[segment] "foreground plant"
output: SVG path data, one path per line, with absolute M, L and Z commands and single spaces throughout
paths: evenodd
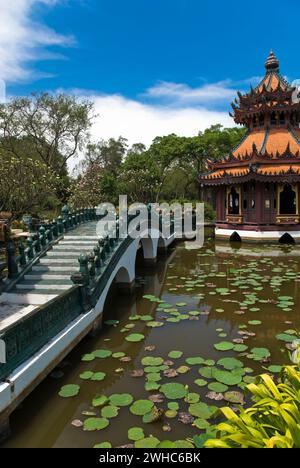
M 247 388 L 253 396 L 254 403 L 252 407 L 240 410 L 238 415 L 231 408 L 227 407 L 220 409 L 228 421 L 219 424 L 216 428 L 218 432 L 215 439 L 208 439 L 203 446 L 213 448 L 300 448 L 300 367 L 299 366 L 288 366 L 283 369 L 280 380 L 280 383 L 276 384 L 269 375 L 265 374 L 260 376 L 257 384 L 252 383 L 247 386 Z

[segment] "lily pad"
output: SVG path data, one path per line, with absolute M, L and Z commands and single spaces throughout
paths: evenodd
M 223 367 L 228 370 L 231 370 L 237 368 L 241 368 L 243 367 L 243 363 L 239 360 L 235 358 L 225 357 L 227 358 L 223 358 L 218 361 L 218 365 L 222 366 Z
M 104 418 L 109 419 L 117 416 L 119 411 L 118 407 L 110 405 L 102 408 L 101 412 L 101 416 Z
M 210 406 L 205 403 L 201 402 L 193 404 L 190 405 L 188 410 L 190 414 L 198 418 L 205 419 L 210 419 L 216 411 L 218 409 L 214 406 Z
M 231 385 L 235 385 L 239 384 L 242 380 L 242 376 L 238 374 L 234 374 L 233 372 L 225 371 L 217 369 L 214 369 L 213 373 L 213 377 L 219 382 L 223 384 L 231 386 Z
M 95 372 L 91 378 L 92 381 L 100 381 L 105 380 L 103 379 L 107 376 L 106 375 L 104 372 L 96 372 L 96 374 Z
M 228 390 L 228 386 L 222 383 L 218 382 L 213 382 L 208 385 L 209 390 L 214 391 L 212 392 L 222 393 Z
M 234 348 L 234 343 L 226 341 L 224 341 L 214 344 L 215 349 L 219 350 L 220 351 L 225 351 L 230 350 Z
M 123 394 L 112 394 L 109 398 L 111 405 L 119 407 L 123 407 L 131 405 L 134 399 L 132 395 L 125 393 Z
M 133 427 L 128 430 L 128 439 L 133 441 L 137 441 L 143 439 L 145 437 L 143 429 L 139 427 Z
M 168 353 L 168 357 L 172 359 L 177 359 L 181 357 L 182 357 L 183 353 L 184 352 L 178 351 L 171 351 Z
M 100 349 L 93 351 L 92 355 L 93 355 L 97 358 L 101 358 L 103 359 L 111 356 L 112 355 L 112 351 L 108 350 Z
M 89 418 L 84 421 L 84 425 L 83 427 L 84 431 L 93 431 L 105 429 L 109 424 L 109 420 L 104 418 L 99 418 L 91 417 L 93 418 Z
M 130 412 L 135 415 L 142 416 L 150 412 L 154 405 L 154 404 L 152 401 L 148 400 L 136 400 L 130 407 Z
M 144 340 L 145 336 L 142 334 L 137 333 L 133 333 L 125 337 L 125 340 L 129 342 L 139 342 L 143 340 Z
M 86 371 L 82 373 L 82 375 L 81 373 L 79 377 L 83 380 L 88 380 L 92 378 L 90 377 L 92 377 L 94 373 L 91 371 Z
M 92 401 L 92 406 L 95 407 L 100 407 L 106 404 L 109 400 L 105 395 L 100 395 L 95 397 L 94 397 Z
M 169 399 L 175 399 L 173 400 L 184 398 L 188 393 L 188 391 L 183 384 L 177 383 L 166 383 L 160 387 L 160 391 Z
M 148 437 L 139 440 L 135 442 L 135 448 L 156 448 L 160 442 L 156 437 Z
M 61 387 L 61 388 L 58 395 L 64 398 L 68 398 L 73 397 L 78 395 L 80 390 L 80 386 L 76 384 L 71 384 Z
M 185 360 L 185 362 L 189 365 L 199 365 L 203 364 L 204 360 L 202 357 L 197 357 L 198 356 L 194 357 L 190 357 Z
M 237 391 L 229 391 L 224 394 L 224 399 L 229 402 L 231 403 L 238 404 L 243 404 L 244 402 L 244 397 L 242 393 Z
M 158 366 L 162 365 L 164 361 L 163 358 L 159 357 L 158 357 L 146 356 L 148 357 L 144 357 L 141 362 L 145 366 Z

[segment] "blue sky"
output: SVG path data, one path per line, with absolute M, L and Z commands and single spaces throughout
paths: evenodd
M 23 95 L 35 91 L 56 91 L 60 89 L 92 98 L 100 115 L 93 131 L 95 138 L 123 135 L 131 142 L 138 141 L 149 143 L 155 135 L 173 132 L 181 134 L 194 134 L 213 123 L 231 124 L 228 114 L 229 104 L 237 89 L 246 90 L 250 83 L 255 84 L 264 71 L 264 61 L 272 47 L 280 60 L 282 73 L 292 79 L 300 77 L 298 43 L 298 29 L 300 6 L 298 0 L 263 2 L 254 0 L 250 2 L 194 0 L 61 0 L 0 0 L 0 77 L 6 82 L 8 95 Z

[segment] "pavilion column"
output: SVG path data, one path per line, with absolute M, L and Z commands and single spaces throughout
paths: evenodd
M 257 182 L 256 185 L 256 210 L 256 218 L 257 224 L 262 223 L 263 221 L 263 208 L 264 188 L 262 183 Z

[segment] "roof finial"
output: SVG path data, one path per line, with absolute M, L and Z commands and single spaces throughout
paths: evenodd
M 265 63 L 265 65 L 267 72 L 274 71 L 279 71 L 279 62 L 272 50 L 271 50 L 269 55 Z

